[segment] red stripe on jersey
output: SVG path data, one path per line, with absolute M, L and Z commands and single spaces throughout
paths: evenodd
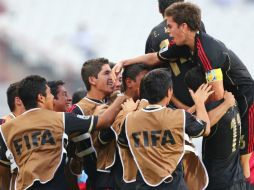
M 77 106 L 75 104 L 71 106 L 67 111 L 68 112 L 72 112 Z
M 212 68 L 210 62 L 207 57 L 202 46 L 200 39 L 198 37 L 197 41 L 198 55 L 206 71 L 211 70 L 212 70 Z
M 175 44 L 174 40 L 170 40 L 168 47 L 170 47 L 174 45 Z
M 254 131 L 254 102 L 250 108 L 249 107 L 248 116 L 248 122 L 249 126 L 247 127 L 249 127 L 248 132 L 249 132 L 248 137 L 249 135 L 248 142 L 249 140 L 248 145 L 248 153 L 252 152 L 253 151 L 254 141 L 254 133 L 253 135 Z

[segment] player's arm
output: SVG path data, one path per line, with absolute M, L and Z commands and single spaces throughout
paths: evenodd
M 96 129 L 102 129 L 111 126 L 115 119 L 117 115 L 120 111 L 121 110 L 121 106 L 128 97 L 124 95 L 120 95 L 122 96 L 118 96 L 115 100 L 98 118 L 98 122 L 96 126 Z
M 0 165 L 2 165 L 4 167 L 10 168 L 11 163 L 10 162 L 7 158 L 6 155 L 7 148 L 5 143 L 1 134 L 0 135 Z
M 108 129 L 103 129 L 100 131 L 99 131 L 98 135 L 98 139 L 100 143 L 100 144 L 105 145 L 112 141 L 112 140 L 116 138 L 115 135 L 115 134 L 112 128 L 106 128 Z
M 121 109 L 121 104 L 125 101 L 127 97 L 125 96 L 118 96 L 114 102 L 110 105 L 106 111 L 99 116 L 91 116 L 77 115 L 73 113 L 64 113 L 65 115 L 65 128 L 67 135 L 78 132 L 83 133 L 87 133 L 87 132 L 91 133 L 93 130 L 106 128 L 111 126 L 116 116 L 119 112 Z
M 143 63 L 150 66 L 156 65 L 160 63 L 160 61 L 158 57 L 156 52 L 154 53 L 150 53 L 139 56 L 134 58 L 123 60 L 119 62 L 114 66 L 112 70 L 113 78 L 117 78 L 116 77 L 121 71 L 124 66 L 140 63 Z
M 217 107 L 208 112 L 211 127 L 215 125 L 225 114 L 230 107 L 234 106 L 236 102 L 235 103 L 235 99 L 232 93 L 227 91 L 225 91 L 224 98 L 223 104 L 222 102 L 218 107 Z
M 150 53 L 146 54 L 130 59 L 128 59 L 121 61 L 124 67 L 125 66 L 130 65 L 138 63 L 143 63 L 147 65 L 152 66 L 156 65 L 160 63 L 160 61 L 157 55 L 157 52 L 153 52 L 155 53 Z
M 204 121 L 206 124 L 206 128 L 204 133 L 204 137 L 205 136 L 209 135 L 210 131 L 210 122 L 209 117 L 204 104 L 207 99 L 214 91 L 211 91 L 211 86 L 207 84 L 202 84 L 197 90 L 195 93 L 191 90 L 190 89 L 190 93 L 195 104 L 196 110 L 196 115 L 198 119 Z
M 173 103 L 176 108 L 181 109 L 188 110 L 190 107 L 186 105 L 179 100 L 173 95 L 171 98 L 172 103 Z
M 104 129 L 99 132 L 98 137 L 99 141 L 103 144 L 107 144 L 108 143 L 113 139 L 116 137 L 114 136 L 118 134 L 117 133 L 119 126 L 122 122 L 123 118 L 125 118 L 127 114 L 137 109 L 138 106 L 140 102 L 138 99 L 135 103 L 132 98 L 128 99 L 121 105 L 122 109 L 121 112 L 119 112 L 115 119 L 113 124 L 111 128 Z
M 194 137 L 194 138 L 198 137 L 203 136 L 206 130 L 207 125 L 205 121 L 197 119 L 197 117 L 187 112 L 185 112 L 185 131 L 190 137 Z

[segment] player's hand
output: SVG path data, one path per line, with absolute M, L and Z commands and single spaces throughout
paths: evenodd
M 207 84 L 202 84 L 197 90 L 195 93 L 191 90 L 189 90 L 192 98 L 195 103 L 195 104 L 202 103 L 202 104 L 205 103 L 205 102 L 212 93 L 213 93 L 215 92 L 211 90 L 212 86 Z
M 139 104 L 140 100 L 137 100 L 135 103 L 132 98 L 130 98 L 125 101 L 127 102 L 125 102 L 121 105 L 122 107 L 123 112 L 126 114 L 127 114 L 133 111 L 137 110 L 137 108 Z
M 108 105 L 104 104 L 97 106 L 94 111 L 93 115 L 101 115 L 108 107 Z
M 112 79 L 115 83 L 117 77 L 120 73 L 124 65 L 124 63 L 125 62 L 121 61 L 116 64 L 115 65 L 112 69 Z
M 144 99 L 140 100 L 140 101 L 138 105 L 137 110 L 139 110 L 143 108 L 144 108 L 149 105 L 149 102 L 147 100 Z
M 228 109 L 229 108 L 235 105 L 236 102 L 234 96 L 231 92 L 225 91 L 224 96 L 224 102 L 228 105 Z
M 186 111 L 192 114 L 196 111 L 196 106 L 194 104 L 193 106 L 188 108 Z

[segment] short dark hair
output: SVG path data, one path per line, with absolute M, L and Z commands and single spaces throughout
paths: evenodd
M 110 61 L 109 64 L 110 68 L 113 69 L 113 67 L 117 64 L 115 63 Z
M 72 98 L 72 104 L 74 104 L 78 103 L 81 99 L 85 97 L 87 93 L 87 91 L 83 89 L 84 90 L 77 90 L 77 91 L 73 93 Z
M 124 68 L 122 75 L 122 91 L 126 91 L 127 87 L 126 83 L 126 79 L 129 78 L 135 81 L 136 81 L 136 78 L 139 74 L 140 73 L 145 70 L 149 70 L 149 69 L 145 64 L 141 63 L 136 63 L 138 64 L 129 65 L 125 67 Z
M 186 84 L 188 88 L 193 89 L 191 90 L 196 91 L 199 87 L 201 85 L 204 83 L 206 83 L 206 80 L 204 71 L 198 66 L 197 66 L 193 68 L 188 71 L 185 75 L 185 79 L 184 79 Z
M 21 80 L 19 85 L 18 92 L 19 96 L 23 103 L 26 110 L 27 110 L 38 107 L 38 101 L 37 103 L 39 93 L 40 94 L 46 97 L 46 87 L 47 83 L 46 79 L 40 76 L 36 75 L 30 75 L 32 76 L 27 76 L 27 77 Z
M 165 97 L 168 95 L 168 91 L 169 89 L 173 89 L 173 85 L 171 76 L 171 72 L 167 69 L 164 69 L 160 68 L 151 71 L 145 75 L 143 79 L 141 80 L 140 89 L 140 95 L 142 99 L 146 99 L 152 104 L 158 103 L 160 101 Z
M 18 92 L 19 82 L 17 82 L 10 84 L 10 85 L 7 90 L 6 95 L 7 93 L 7 101 L 10 111 L 13 112 L 15 108 L 15 98 L 18 97 L 19 97 Z
M 85 62 L 84 63 L 81 70 L 81 76 L 83 81 L 85 85 L 87 90 L 89 91 L 91 88 L 91 86 L 89 82 L 89 77 L 93 76 L 97 78 L 98 76 L 98 74 L 101 70 L 103 65 L 108 64 L 109 64 L 109 60 L 104 58 L 98 58 L 96 59 L 92 59 L 88 60 Z
M 158 0 L 159 8 L 160 13 L 164 16 L 165 11 L 167 7 L 168 7 L 172 4 L 176 2 L 182 2 L 185 0 Z
M 200 30 L 201 26 L 201 12 L 200 8 L 196 5 L 189 2 L 177 2 L 179 3 L 175 3 L 169 6 L 165 11 L 166 17 L 171 16 L 175 22 L 179 25 L 185 23 L 187 24 L 189 28 L 193 31 L 197 31 Z
M 58 80 L 56 81 L 51 81 L 47 82 L 47 83 L 51 90 L 52 95 L 53 93 L 54 99 L 58 99 L 57 95 L 58 91 L 58 87 L 65 84 L 62 80 Z

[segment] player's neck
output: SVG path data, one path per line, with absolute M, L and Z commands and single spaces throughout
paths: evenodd
M 97 100 L 101 100 L 100 101 L 104 99 L 105 99 L 106 95 L 105 97 L 105 94 L 100 91 L 96 90 L 90 90 L 87 94 L 86 96 L 89 98 Z
M 19 116 L 20 115 L 26 111 L 24 107 L 16 107 L 12 113 L 15 117 Z
M 192 50 L 190 51 L 194 51 L 195 47 L 195 38 L 196 32 L 194 32 L 190 31 L 186 39 L 186 45 Z
M 167 97 L 164 98 L 160 101 L 154 104 L 150 104 L 153 105 L 159 105 L 165 107 L 166 107 L 169 102 L 169 98 Z

